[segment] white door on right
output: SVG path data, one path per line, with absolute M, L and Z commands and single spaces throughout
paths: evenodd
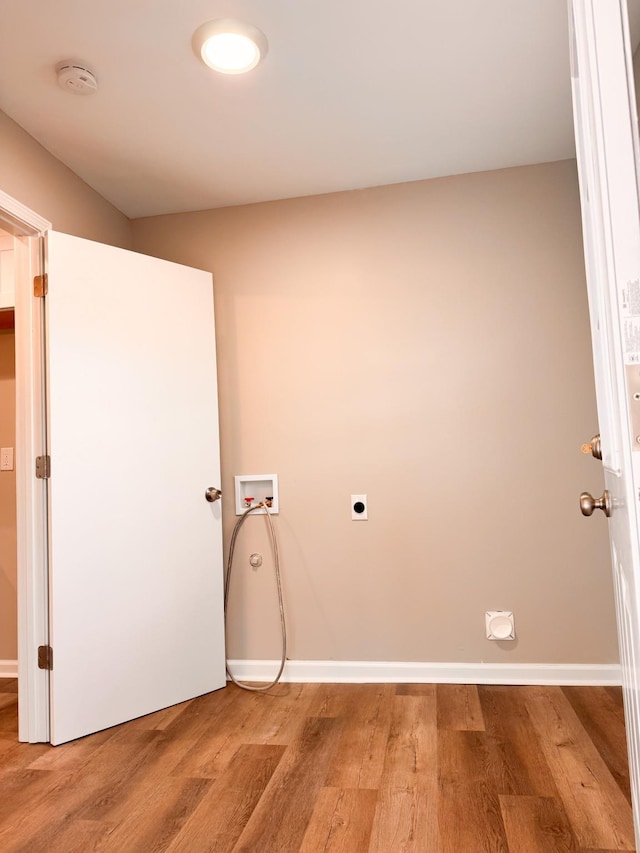
M 572 71 L 575 128 L 600 435 L 606 494 L 582 499 L 584 513 L 602 508 L 608 515 L 612 559 L 636 837 L 640 840 L 640 707 L 638 663 L 640 654 L 640 217 L 638 186 L 638 131 L 626 0 L 570 0 Z

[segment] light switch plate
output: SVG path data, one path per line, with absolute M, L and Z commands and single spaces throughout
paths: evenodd
M 0 470 L 5 471 L 12 471 L 14 468 L 14 447 L 9 447 L 7 448 L 0 448 Z

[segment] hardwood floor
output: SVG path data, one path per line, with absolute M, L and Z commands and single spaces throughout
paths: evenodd
M 613 688 L 514 687 L 453 685 L 327 684 L 282 684 L 268 695 L 243 692 L 234 686 L 60 747 L 17 743 L 17 681 L 0 678 L 0 852 L 5 853 L 89 853 L 95 851 L 126 853 L 232 853 L 569 853 L 603 853 L 634 848 L 621 692 Z

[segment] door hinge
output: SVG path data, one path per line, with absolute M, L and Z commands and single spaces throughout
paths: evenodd
M 41 298 L 47 295 L 48 291 L 48 276 L 45 272 L 45 274 L 34 276 L 34 297 Z
M 38 668 L 45 670 L 53 670 L 53 651 L 51 646 L 47 645 L 38 646 Z
M 36 457 L 36 478 L 41 479 L 49 479 L 51 470 L 51 460 L 49 455 L 44 455 Z

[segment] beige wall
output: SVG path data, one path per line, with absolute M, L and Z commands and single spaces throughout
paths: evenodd
M 13 661 L 17 659 L 17 589 L 16 522 L 16 480 L 14 471 L 0 471 L 0 660 L 9 660 Z M 15 447 L 15 373 L 14 332 L 0 330 L 0 447 Z
M 597 429 L 575 163 L 569 161 L 323 196 L 133 221 L 135 249 L 214 271 L 226 538 L 235 520 L 232 507 L 233 475 L 276 472 L 280 475 L 280 533 L 291 659 L 525 662 L 613 662 L 617 660 L 606 519 L 582 519 L 577 508 L 579 491 L 602 489 L 600 466 L 579 448 Z M 256 572 L 247 565 L 253 550 L 268 552 L 262 519 L 253 518 L 244 526 L 234 568 L 229 655 L 270 659 L 279 655 L 276 607 L 269 560 Z M 504 608 L 515 610 L 518 642 L 499 644 L 484 639 L 484 610 Z M 368 493 L 369 522 L 350 521 L 350 493 Z
M 126 248 L 131 248 L 131 228 L 129 219 L 109 203 L 62 163 L 45 150 L 42 146 L 4 113 L 0 112 L 0 189 L 13 197 L 52 223 L 55 230 Z

